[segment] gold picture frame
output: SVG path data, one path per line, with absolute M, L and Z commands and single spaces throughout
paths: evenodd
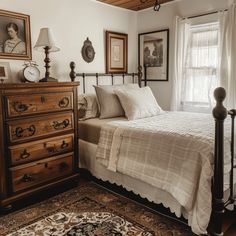
M 128 67 L 128 35 L 124 33 L 119 33 L 110 31 L 106 31 L 106 73 L 127 73 Z
M 2 10 L 0 10 L 0 59 L 9 59 L 28 60 L 32 60 L 31 40 L 30 25 L 30 16 L 25 14 Z

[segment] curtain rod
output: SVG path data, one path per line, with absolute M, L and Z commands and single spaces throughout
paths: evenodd
M 187 17 L 183 17 L 182 19 L 190 19 L 204 16 L 208 15 L 215 14 L 221 11 L 228 11 L 228 9 L 223 9 L 225 10 L 220 10 L 212 12 L 202 14 L 198 15 L 191 16 Z

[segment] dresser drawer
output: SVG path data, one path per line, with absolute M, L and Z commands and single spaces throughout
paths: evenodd
M 8 125 L 9 141 L 12 143 L 20 141 L 29 140 L 33 138 L 35 138 L 58 133 L 64 131 L 72 130 L 74 127 L 73 117 L 73 113 L 69 112 L 66 113 L 58 115 L 43 116 L 35 118 L 24 119 L 17 121 L 10 121 L 7 123 Z
M 73 170 L 72 164 L 73 154 L 62 155 L 57 157 L 48 158 L 40 161 L 15 167 L 14 167 L 10 169 L 11 173 L 12 181 L 12 191 L 15 192 L 23 190 L 45 182 L 71 174 Z
M 73 150 L 73 144 L 74 136 L 75 135 L 71 134 L 70 135 L 66 135 L 54 138 L 51 138 L 38 141 L 31 142 L 23 144 L 11 146 L 9 148 L 11 163 L 13 166 L 30 162 L 51 156 L 61 154 L 67 152 L 69 152 Z
M 56 111 L 68 109 L 73 109 L 73 93 L 71 92 L 66 92 L 64 93 L 51 93 L 43 94 L 45 93 L 34 94 L 18 95 L 6 96 L 5 98 L 7 106 L 7 115 L 8 117 L 12 117 L 26 115 L 30 114 L 30 115 L 38 113 Z

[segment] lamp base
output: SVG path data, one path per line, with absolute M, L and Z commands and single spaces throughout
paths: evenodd
M 38 81 L 41 82 L 58 82 L 58 80 L 54 78 L 50 77 L 45 77 L 40 80 Z

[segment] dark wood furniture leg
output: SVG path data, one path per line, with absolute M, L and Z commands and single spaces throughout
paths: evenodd
M 1 209 L 3 213 L 7 213 L 11 210 L 12 210 L 13 207 L 12 204 L 8 204 L 10 205 L 2 206 Z

